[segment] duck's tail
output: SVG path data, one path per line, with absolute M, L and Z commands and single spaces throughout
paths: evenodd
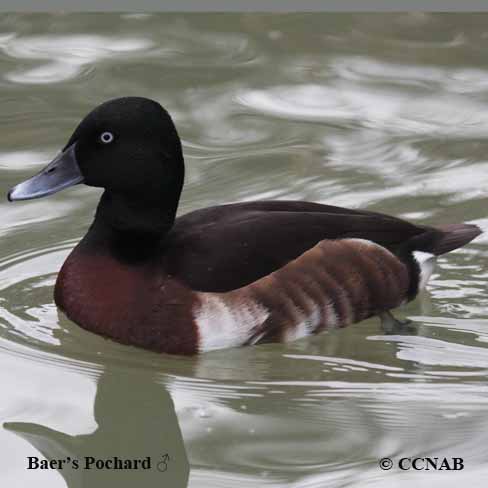
M 432 254 L 436 256 L 444 254 L 466 245 L 482 233 L 481 229 L 477 225 L 471 224 L 450 224 L 441 226 L 430 228 L 425 232 L 412 238 L 409 243 L 412 251 L 420 251 Z

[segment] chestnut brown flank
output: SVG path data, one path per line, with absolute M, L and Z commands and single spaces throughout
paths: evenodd
M 309 333 L 316 333 L 327 327 L 336 325 L 342 327 L 398 306 L 407 299 L 410 278 L 408 268 L 400 259 L 384 248 L 373 243 L 356 239 L 323 241 L 281 269 L 233 294 L 244 293 L 251 294 L 257 302 L 272 312 L 263 325 L 254 329 L 250 342 L 259 337 L 259 342 L 282 340 L 301 324 L 306 323 Z M 336 320 L 330 320 L 335 316 Z

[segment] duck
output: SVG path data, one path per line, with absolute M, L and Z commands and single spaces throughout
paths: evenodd
M 386 214 L 305 201 L 267 200 L 220 204 L 176 216 L 184 181 L 185 167 L 181 141 L 171 116 L 157 101 L 142 97 L 123 97 L 103 102 L 83 118 L 60 153 L 39 173 L 9 190 L 8 201 L 16 201 L 40 198 L 79 184 L 103 189 L 91 226 L 66 259 L 58 274 L 54 289 L 54 299 L 57 306 L 69 319 L 84 329 L 121 343 L 167 354 L 193 355 L 219 349 L 293 340 L 352 324 L 374 316 L 379 316 L 385 330 L 408 322 L 394 318 L 392 310 L 414 299 L 426 285 L 437 257 L 468 244 L 482 232 L 476 225 L 463 223 L 434 226 L 420 225 Z

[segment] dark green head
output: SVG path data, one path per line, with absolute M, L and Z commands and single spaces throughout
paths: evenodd
M 82 120 L 59 155 L 43 170 L 35 176 L 11 189 L 8 194 L 9 201 L 23 200 L 43 197 L 80 183 L 106 189 L 97 212 L 107 223 L 122 230 L 152 230 L 146 227 L 155 226 L 154 231 L 159 232 L 158 215 L 164 218 L 175 214 L 184 179 L 184 165 L 180 140 L 170 115 L 159 103 L 149 99 L 138 97 L 126 97 L 108 101 L 97 107 Z

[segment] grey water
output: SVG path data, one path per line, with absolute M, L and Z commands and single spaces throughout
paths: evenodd
M 484 486 L 488 470 L 488 233 L 462 249 L 441 258 L 427 290 L 397 314 L 413 321 L 414 333 L 384 335 L 376 319 L 295 342 L 220 351 L 192 358 L 159 355 L 114 343 L 84 331 L 57 312 L 52 296 L 57 270 L 90 223 L 100 190 L 78 187 L 42 200 L 12 204 L 0 200 L 0 485 L 11 488 L 38 487 L 121 486 L 213 488 L 281 487 L 298 488 L 380 487 Z M 484 14 L 57 14 L 0 14 L 0 195 L 47 163 L 65 143 L 80 118 L 103 100 L 125 95 L 147 96 L 160 101 L 172 114 L 183 141 L 188 174 L 179 213 L 215 204 L 256 199 L 300 199 L 386 212 L 424 224 L 472 222 L 488 231 L 488 17 Z M 151 457 L 154 467 L 148 471 L 27 470 L 28 458 Z M 463 457 L 465 469 L 457 471 L 380 470 L 380 457 Z M 155 469 L 164 460 L 167 470 Z

